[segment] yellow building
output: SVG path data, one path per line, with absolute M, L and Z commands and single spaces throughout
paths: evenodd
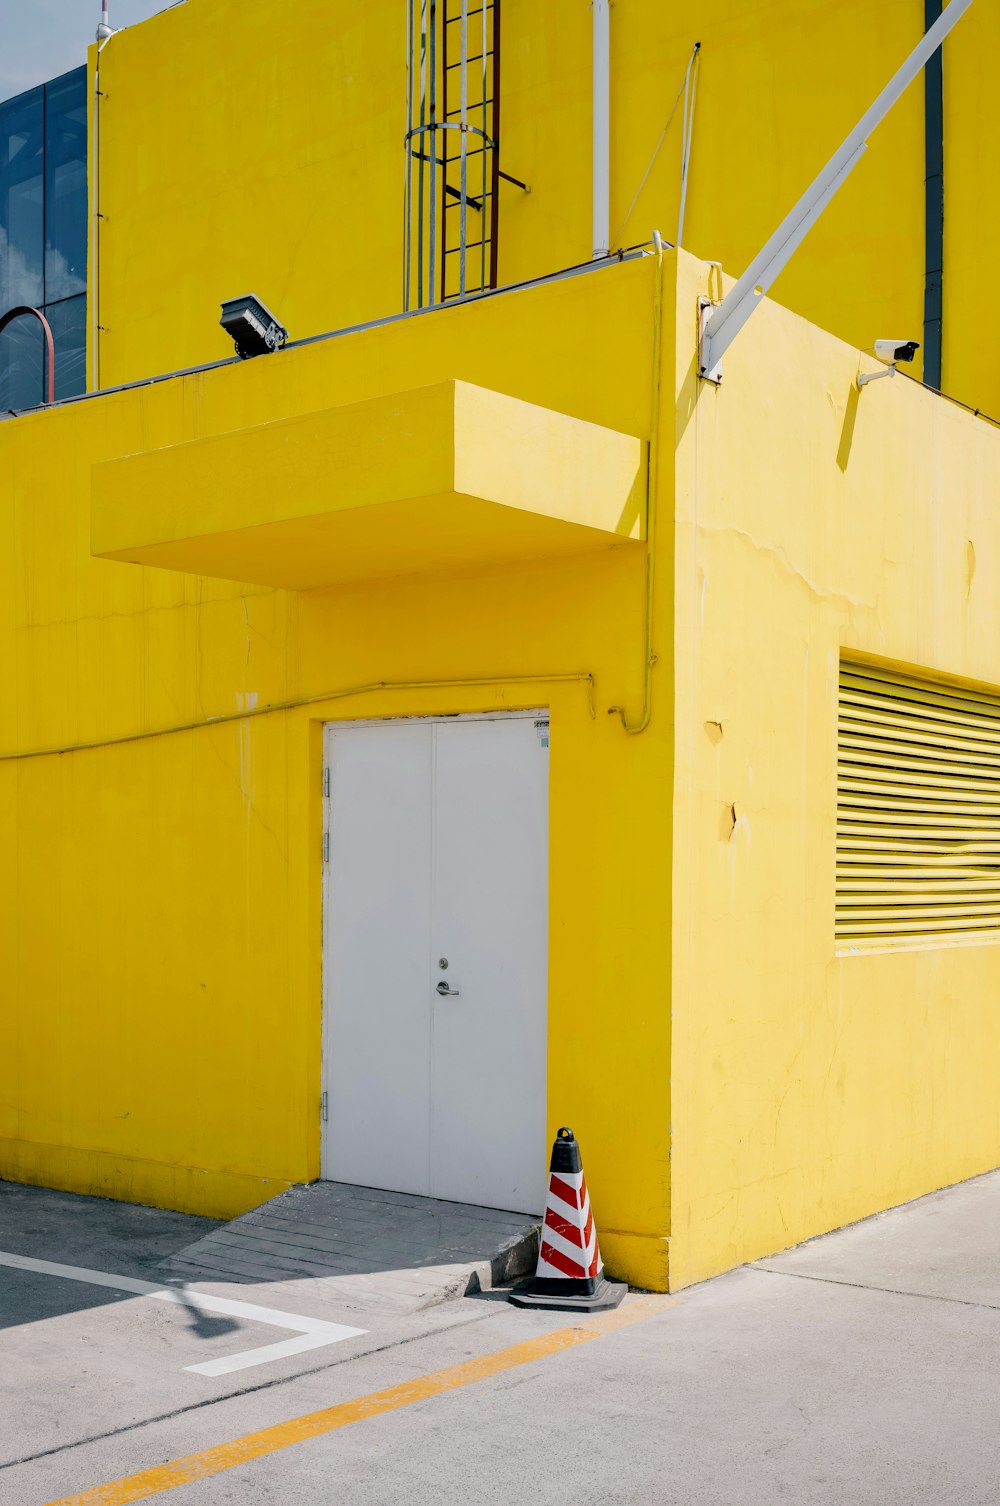
M 556 1125 L 578 1133 L 608 1268 L 643 1287 L 676 1287 L 1000 1163 L 1000 1030 L 990 1003 L 1000 981 L 1000 636 L 997 428 L 911 380 L 857 386 L 876 336 L 922 339 L 925 303 L 923 92 L 911 87 L 830 209 L 726 354 L 721 386 L 698 379 L 699 303 L 744 266 L 922 33 L 923 5 L 786 2 L 761 21 L 746 1 L 727 0 L 699 30 L 650 0 L 621 0 L 611 9 L 609 246 L 632 249 L 594 260 L 592 11 L 580 0 L 481 7 L 485 63 L 467 35 L 467 112 L 483 120 L 489 147 L 439 169 L 421 148 L 419 70 L 409 70 L 406 0 L 274 10 L 256 0 L 189 0 L 91 52 L 90 395 L 0 422 L 0 663 L 7 692 L 0 703 L 0 1175 L 227 1217 L 318 1175 L 534 1209 Z M 965 319 L 980 192 L 967 165 L 990 141 L 973 85 L 1000 41 L 1000 22 L 975 4 L 945 45 L 943 388 L 979 408 L 992 406 L 988 307 Z M 241 363 L 217 321 L 220 301 L 253 289 L 292 333 L 284 348 Z M 694 254 L 653 243 L 677 239 L 683 120 L 690 121 L 684 241 Z M 467 226 L 466 297 L 453 283 L 462 214 Z M 440 0 L 438 24 L 461 32 L 461 0 Z

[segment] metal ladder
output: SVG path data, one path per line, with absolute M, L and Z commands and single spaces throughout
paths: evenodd
M 408 0 L 408 118 L 405 142 L 407 157 L 404 263 L 404 309 L 422 308 L 497 287 L 498 272 L 499 181 L 505 179 L 524 189 L 524 184 L 501 171 L 499 163 L 500 103 L 500 0 Z
M 443 134 L 443 170 L 444 192 L 441 232 L 440 301 L 497 286 L 497 215 L 499 168 L 499 0 L 482 0 L 474 9 L 469 0 L 442 0 L 442 114 L 444 123 L 457 122 L 460 130 L 446 129 Z

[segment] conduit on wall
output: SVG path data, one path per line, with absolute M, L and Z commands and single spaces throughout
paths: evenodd
M 925 260 L 923 382 L 940 390 L 942 373 L 943 251 L 944 184 L 943 179 L 943 56 L 940 48 L 926 61 L 924 77 L 925 103 Z M 924 0 L 925 33 L 942 14 L 942 0 Z
M 654 621 L 658 508 L 657 503 L 660 433 L 661 346 L 664 242 L 658 231 L 653 231 L 653 242 L 656 265 L 653 305 L 649 451 L 647 470 L 646 511 L 645 612 L 643 663 L 643 701 L 641 713 L 636 720 L 630 721 L 623 706 L 615 704 L 608 708 L 608 715 L 618 715 L 625 732 L 630 735 L 640 734 L 649 727 L 652 711 L 652 674 L 657 657 L 654 647 Z
M 108 22 L 106 3 L 102 11 L 102 22 L 98 29 L 98 43 L 95 61 L 94 94 L 92 105 L 92 163 L 90 184 L 91 212 L 91 263 L 88 291 L 90 319 L 90 391 L 97 391 L 100 387 L 99 345 L 100 228 L 99 171 L 100 102 L 104 97 L 100 87 L 100 70 L 101 54 L 113 34 Z
M 592 174 L 593 178 L 593 258 L 603 258 L 609 254 L 610 227 L 609 211 L 610 201 L 610 13 L 609 0 L 592 0 L 593 32 L 593 148 Z
M 189 722 L 87 741 L 12 752 L 0 752 L 0 764 L 91 751 L 185 733 L 213 729 L 236 722 L 247 722 L 257 718 L 380 692 L 414 691 L 464 688 L 485 688 L 505 685 L 514 687 L 531 684 L 578 684 L 586 688 L 588 712 L 592 720 L 596 718 L 593 676 L 590 672 L 508 675 L 420 680 L 381 681 L 335 689 L 208 717 Z

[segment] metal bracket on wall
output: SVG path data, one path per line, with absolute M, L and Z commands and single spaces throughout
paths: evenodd
M 711 298 L 703 297 L 698 300 L 699 320 L 699 349 L 704 352 L 705 346 L 706 325 L 717 305 Z M 721 384 L 722 376 L 721 358 L 709 369 L 699 369 L 699 376 L 717 385 Z

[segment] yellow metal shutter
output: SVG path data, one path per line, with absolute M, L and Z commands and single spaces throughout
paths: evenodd
M 839 944 L 850 947 L 926 945 L 932 941 L 989 940 L 1000 937 L 1000 696 L 843 661 L 840 672 L 838 739 L 838 802 L 835 935 Z

